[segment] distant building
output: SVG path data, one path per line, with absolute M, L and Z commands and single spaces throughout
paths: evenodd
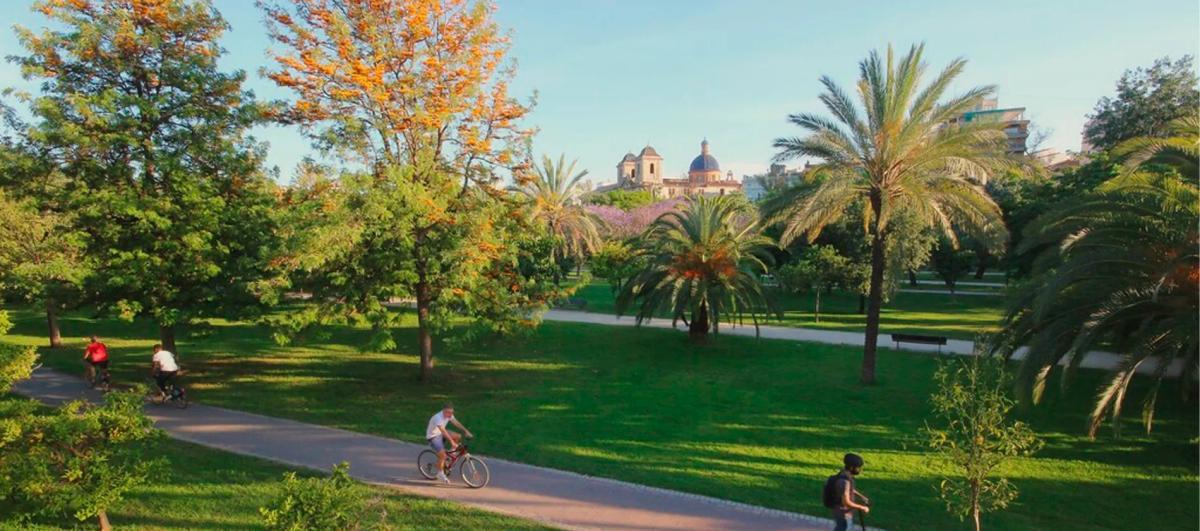
M 793 186 L 799 183 L 810 166 L 807 162 L 803 169 L 788 169 L 782 164 L 771 164 L 768 173 L 743 177 L 743 192 L 750 200 L 755 201 L 761 199 L 773 191 L 780 190 Z
M 990 98 L 985 100 L 974 109 L 950 121 L 951 124 L 958 123 L 977 123 L 984 122 L 1004 124 L 1004 131 L 1008 138 L 1008 153 L 1022 155 L 1026 153 L 1027 148 L 1026 144 L 1029 134 L 1029 121 L 1024 117 L 1025 107 L 1003 108 L 998 108 L 998 100 Z
M 639 190 L 647 190 L 660 198 L 677 197 L 698 194 L 723 195 L 742 191 L 742 183 L 734 179 L 732 172 L 722 174 L 717 159 L 710 153 L 708 140 L 701 142 L 701 152 L 691 163 L 686 178 L 665 178 L 663 159 L 652 147 L 647 145 L 636 156 L 630 152 L 625 155 L 617 165 L 617 182 L 596 189 L 600 192 L 616 189 Z

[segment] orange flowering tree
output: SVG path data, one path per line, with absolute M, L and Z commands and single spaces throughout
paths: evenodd
M 625 283 L 617 298 L 616 310 L 620 316 L 632 310 L 639 324 L 661 313 L 669 313 L 674 321 L 682 320 L 689 328 L 692 341 L 702 342 L 710 331 L 718 332 L 720 322 L 741 321 L 748 315 L 757 329 L 759 315 L 775 312 L 774 306 L 763 290 L 758 275 L 766 272 L 772 256 L 768 251 L 775 243 L 762 234 L 756 207 L 739 196 L 697 196 L 690 199 L 679 208 L 662 214 L 637 241 L 638 252 L 646 257 L 644 268 Z
M 505 282 L 503 271 L 514 271 L 520 263 L 512 233 L 523 217 L 507 197 L 501 179 L 506 176 L 523 183 L 530 172 L 523 148 L 532 132 L 517 124 L 529 109 L 507 95 L 512 70 L 505 60 L 509 42 L 493 21 L 491 4 L 464 0 L 299 0 L 286 4 L 261 1 L 274 42 L 274 65 L 263 72 L 279 85 L 295 92 L 285 118 L 300 124 L 320 148 L 348 163 L 336 193 L 348 215 L 342 217 L 345 244 L 314 250 L 325 258 L 300 272 L 329 313 L 365 319 L 373 325 L 376 348 L 395 346 L 391 330 L 399 317 L 385 308 L 389 301 L 412 300 L 416 308 L 422 380 L 431 377 L 433 336 L 454 314 L 478 316 L 484 312 L 472 302 L 494 301 L 523 292 L 521 281 Z
M 176 326 L 202 315 L 241 315 L 259 309 L 258 285 L 269 275 L 264 257 L 272 245 L 273 181 L 261 170 L 262 148 L 247 132 L 262 119 L 265 111 L 242 86 L 244 73 L 219 70 L 220 39 L 228 25 L 210 3 L 187 0 L 44 0 L 33 5 L 51 24 L 40 32 L 19 27 L 16 32 L 27 54 L 15 58 L 26 78 L 42 83 L 39 94 L 25 96 L 35 120 L 24 132 L 31 143 L 44 147 L 65 182 L 44 203 L 69 212 L 83 234 L 88 258 L 95 263 L 85 288 L 99 306 L 127 317 L 147 316 L 159 323 L 161 342 L 174 352 Z

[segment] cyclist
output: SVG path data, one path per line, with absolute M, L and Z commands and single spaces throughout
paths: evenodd
M 446 445 L 449 444 L 451 450 L 457 448 L 461 435 L 446 428 L 448 423 L 452 423 L 464 432 L 466 437 L 470 438 L 474 436 L 454 415 L 454 408 L 452 404 L 446 403 L 441 410 L 433 415 L 428 421 L 426 436 L 430 446 L 437 454 L 437 478 L 444 483 L 449 483 L 449 478 L 445 475 L 444 466 L 446 455 Z
M 107 348 L 105 344 L 99 340 L 97 336 L 93 335 L 85 349 L 83 357 L 87 364 L 86 371 L 87 381 L 90 383 L 96 381 L 97 377 L 96 371 L 99 369 L 104 376 L 108 376 L 109 361 Z
M 152 373 L 155 379 L 156 384 L 160 392 L 160 397 L 164 399 L 167 395 L 167 384 L 172 383 L 179 370 L 174 355 L 169 351 L 163 349 L 161 344 L 155 344 L 153 347 L 152 366 Z

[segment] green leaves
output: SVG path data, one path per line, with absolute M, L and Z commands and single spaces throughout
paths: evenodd
M 259 510 L 266 529 L 286 531 L 320 531 L 332 529 L 359 530 L 381 528 L 387 514 L 381 510 L 368 512 L 373 504 L 368 504 L 364 492 L 349 475 L 349 463 L 343 462 L 334 466 L 329 477 L 321 478 L 300 478 L 293 472 L 286 473 L 280 486 L 280 495 Z
M 1008 396 L 1010 383 L 1003 361 L 980 354 L 943 363 L 935 374 L 938 387 L 930 399 L 936 421 L 924 429 L 928 446 L 955 474 L 940 481 L 939 492 L 949 511 L 963 518 L 1002 509 L 1017 498 L 1017 488 L 1004 479 L 991 478 L 1010 457 L 1032 454 L 1042 447 L 1042 443 L 1026 423 L 1008 420 L 1008 415 L 1016 403 Z

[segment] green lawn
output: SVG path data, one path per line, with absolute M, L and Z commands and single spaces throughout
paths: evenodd
M 463 420 L 479 435 L 476 447 L 482 454 L 822 516 L 819 494 L 824 478 L 836 471 L 842 452 L 853 450 L 865 455 L 869 466 L 859 485 L 876 502 L 870 523 L 894 530 L 962 529 L 962 524 L 945 513 L 933 490 L 941 472 L 922 450 L 918 431 L 927 416 L 935 357 L 882 350 L 878 385 L 864 389 L 856 383 L 860 354 L 852 348 L 724 336 L 703 349 L 687 345 L 684 334 L 665 330 L 547 323 L 529 337 L 438 350 L 434 384 L 416 383 L 416 355 L 361 352 L 348 345 L 365 344 L 367 331 L 332 327 L 328 338 L 293 347 L 275 347 L 265 331 L 251 325 L 219 322 L 204 335 L 181 341 L 181 363 L 192 373 L 183 380 L 198 401 L 420 442 L 425 422 L 443 400 L 454 399 Z M 1124 439 L 1089 441 L 1082 436 L 1088 403 L 1098 381 L 1097 374 L 1084 374 L 1068 396 L 1049 393 L 1048 402 L 1026 416 L 1048 443 L 1040 455 L 1016 461 L 1003 472 L 1021 489 L 1022 497 L 1008 512 L 987 518 L 988 529 L 1167 529 L 1197 522 L 1197 406 L 1181 404 L 1166 392 L 1154 436 L 1142 435 L 1133 419 L 1127 421 Z M 51 366 L 77 371 L 81 335 L 97 333 L 109 339 L 118 382 L 142 377 L 156 329 L 147 322 L 129 324 L 72 317 L 62 323 L 73 348 L 42 355 Z M 41 318 L 18 311 L 15 341 L 43 344 Z M 1135 385 L 1128 409 L 1135 410 L 1144 389 Z M 416 344 L 410 329 L 400 344 Z
M 978 334 L 997 331 L 1002 317 L 1004 298 L 979 296 L 914 293 L 901 292 L 896 294 L 891 302 L 881 310 L 881 329 L 883 333 L 907 333 L 939 335 L 960 339 L 974 339 Z M 840 292 L 822 295 L 822 312 L 820 322 L 813 320 L 813 295 L 777 292 L 773 295 L 784 314 L 782 321 L 772 318 L 763 323 L 786 326 L 849 331 L 861 331 L 865 329 L 865 315 L 857 313 L 859 301 L 857 295 Z M 615 312 L 615 301 L 611 288 L 606 283 L 593 283 L 580 289 L 575 296 L 587 300 L 587 312 L 610 313 Z M 926 289 L 946 289 L 942 286 Z
M 289 469 L 269 461 L 227 453 L 180 441 L 168 440 L 159 444 L 160 454 L 171 462 L 166 476 L 156 483 L 135 488 L 109 516 L 115 529 L 263 529 L 258 508 L 277 496 L 281 475 Z M 399 493 L 390 489 L 361 485 L 361 489 L 372 499 L 378 498 L 380 502 L 377 507 L 386 511 L 389 529 L 548 529 L 533 522 L 470 508 L 450 502 Z M 42 521 L 32 529 L 95 528 L 92 520 L 82 523 L 68 517 L 55 521 Z M 301 471 L 301 475 L 312 476 L 315 472 Z

